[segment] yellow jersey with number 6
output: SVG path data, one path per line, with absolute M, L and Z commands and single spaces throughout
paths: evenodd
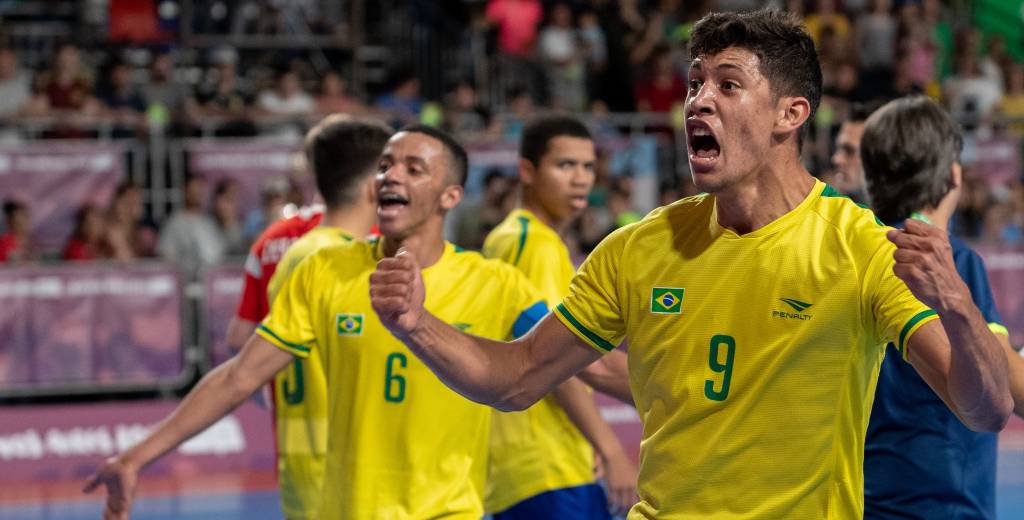
M 606 352 L 627 338 L 631 386 L 643 424 L 639 486 L 641 501 L 630 511 L 629 519 L 778 518 L 852 519 L 863 515 L 863 458 L 865 433 L 885 345 L 892 340 L 904 354 L 909 337 L 936 314 L 914 298 L 905 284 L 892 273 L 894 248 L 874 215 L 818 181 L 807 196 L 795 209 L 756 231 L 741 236 L 718 225 L 713 195 L 688 198 L 656 210 L 638 223 L 620 229 L 605 239 L 583 264 L 555 315 L 571 330 L 596 349 Z
M 312 520 L 317 518 L 324 470 L 324 460 L 327 444 L 327 411 L 325 374 L 320 360 L 316 355 L 306 359 L 296 358 L 291 365 L 277 374 L 274 380 L 274 408 L 278 458 L 278 476 L 282 510 L 287 520 Z M 302 260 L 322 248 L 351 242 L 354 236 L 336 227 L 320 226 L 312 229 L 292 244 L 281 259 L 275 272 L 268 285 L 268 301 L 272 304 L 281 287 Z
M 366 243 L 359 242 L 323 249 L 303 261 L 287 280 L 257 333 L 278 347 L 304 360 L 317 355 L 324 366 L 327 383 L 328 437 L 325 475 L 318 518 L 374 519 L 481 518 L 491 409 L 470 401 L 450 390 L 399 341 L 384 328 L 373 310 L 369 296 L 369 278 L 381 256 L 379 241 Z M 510 266 L 446 244 L 441 259 L 422 271 L 426 290 L 426 308 L 439 318 L 471 334 L 504 340 L 525 332 L 548 312 L 545 303 L 523 275 Z
M 488 512 L 500 512 L 526 499 L 547 491 L 587 484 L 596 481 L 593 470 L 594 456 L 590 444 L 550 394 L 525 411 L 508 413 L 494 412 L 491 439 L 491 448 L 485 505 Z M 543 223 L 527 210 L 515 209 L 487 236 L 483 249 L 484 256 L 503 260 L 521 270 L 542 294 L 550 307 L 556 304 L 567 294 L 574 271 L 568 250 L 555 230 Z

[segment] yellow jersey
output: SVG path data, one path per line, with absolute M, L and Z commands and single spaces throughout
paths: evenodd
M 593 452 L 589 443 L 550 394 L 525 411 L 508 413 L 494 412 L 492 427 L 485 507 L 490 512 L 500 512 L 526 499 L 547 491 L 593 483 Z M 517 208 L 487 236 L 483 248 L 484 256 L 500 259 L 519 268 L 543 295 L 549 306 L 554 306 L 567 294 L 574 270 L 567 248 L 556 231 L 539 220 L 529 211 Z
M 321 361 L 316 355 L 305 359 L 297 358 L 274 378 L 274 407 L 278 462 L 278 476 L 282 508 L 285 517 L 289 520 L 313 520 L 318 512 L 327 443 L 327 394 L 325 376 Z M 320 226 L 312 229 L 297 240 L 286 251 L 268 285 L 268 301 L 272 304 L 281 287 L 302 260 L 322 248 L 353 241 L 353 236 L 340 228 Z
M 448 388 L 398 340 L 383 327 L 372 308 L 369 293 L 369 276 L 382 256 L 379 241 L 358 242 L 322 249 L 302 262 L 289 277 L 257 333 L 280 348 L 302 359 L 319 358 L 327 375 L 328 435 L 325 473 L 318 518 L 424 519 L 437 517 L 479 519 L 483 512 L 482 501 L 491 410 L 464 398 Z M 447 242 L 441 259 L 422 271 L 426 292 L 425 307 L 437 317 L 469 333 L 494 339 L 506 339 L 526 332 L 547 313 L 547 307 L 525 277 L 514 268 L 472 252 L 462 252 Z
M 867 211 L 818 181 L 808 196 L 790 212 L 756 231 L 741 236 L 718 225 L 714 195 L 696 196 L 655 210 L 639 223 L 619 229 L 603 241 L 579 270 L 564 301 L 554 311 L 558 319 L 592 347 L 606 352 L 627 338 L 630 382 L 643 425 L 639 482 L 640 502 L 631 509 L 629 519 L 765 518 L 848 519 L 862 517 L 864 438 L 885 345 L 892 340 L 905 356 L 908 339 L 921 325 L 937 317 L 892 273 L 894 246 L 884 237 L 887 230 Z

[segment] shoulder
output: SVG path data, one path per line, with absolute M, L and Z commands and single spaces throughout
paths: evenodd
M 656 208 L 639 221 L 622 227 L 610 234 L 606 240 L 629 242 L 640 240 L 662 240 L 669 236 L 691 229 L 695 230 L 700 229 L 706 231 L 709 218 L 714 207 L 714 198 L 706 193 L 684 198 L 670 204 Z
M 848 197 L 840 193 L 830 186 L 826 184 L 824 189 L 813 203 L 812 211 L 838 233 L 840 240 L 850 245 L 855 249 L 860 249 L 866 247 L 873 251 L 880 244 L 889 244 L 885 234 L 891 229 L 880 221 L 870 208 L 865 205 L 858 204 Z
M 488 258 L 476 251 L 466 250 L 456 246 L 453 260 L 458 271 L 478 278 L 484 282 L 497 280 L 500 282 L 521 279 L 525 280 L 524 276 L 517 268 L 502 260 L 495 258 Z

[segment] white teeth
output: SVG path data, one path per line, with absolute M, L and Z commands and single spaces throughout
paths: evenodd
M 705 128 L 701 127 L 694 128 L 693 135 L 694 136 L 710 136 L 711 134 L 709 130 Z

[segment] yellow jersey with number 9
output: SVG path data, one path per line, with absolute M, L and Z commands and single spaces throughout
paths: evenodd
M 596 349 L 607 351 L 627 338 L 631 386 L 643 424 L 639 486 L 641 501 L 630 511 L 629 519 L 766 518 L 860 518 L 863 513 L 863 458 L 865 433 L 885 345 L 892 340 L 905 355 L 908 338 L 936 315 L 916 299 L 892 271 L 894 248 L 875 216 L 819 181 L 795 209 L 756 231 L 741 236 L 718 225 L 714 195 L 691 197 L 654 211 L 640 222 L 620 229 L 605 239 L 581 267 L 565 299 L 554 313 L 571 330 Z
M 282 510 L 287 520 L 314 520 L 318 511 L 322 485 L 327 441 L 327 417 L 326 384 L 323 367 L 317 355 L 306 359 L 296 358 L 291 365 L 277 374 L 274 380 L 274 408 L 278 458 L 278 476 Z M 268 285 L 268 301 L 272 304 L 281 287 L 302 260 L 322 248 L 352 242 L 353 236 L 342 229 L 326 226 L 320 226 L 312 229 L 292 244 L 281 259 L 275 272 Z
M 589 443 L 552 396 L 548 396 L 524 411 L 508 413 L 495 412 L 492 425 L 491 448 L 485 505 L 488 512 L 500 512 L 524 500 L 543 492 L 595 482 L 593 451 Z M 568 250 L 555 230 L 543 223 L 527 210 L 515 209 L 487 236 L 483 249 L 484 256 L 500 259 L 518 268 L 544 296 L 549 306 L 557 304 L 567 293 L 574 271 Z
M 356 242 L 320 250 L 299 265 L 286 282 L 257 333 L 280 348 L 302 359 L 318 356 L 326 373 L 329 432 L 323 490 L 318 518 L 373 519 L 481 518 L 491 409 L 472 402 L 450 390 L 400 342 L 383 327 L 372 308 L 369 296 L 369 277 L 381 257 L 380 244 L 376 241 L 367 243 Z M 426 290 L 425 308 L 443 320 L 471 334 L 504 340 L 525 332 L 547 313 L 546 305 L 524 276 L 510 266 L 446 244 L 441 259 L 422 271 Z

